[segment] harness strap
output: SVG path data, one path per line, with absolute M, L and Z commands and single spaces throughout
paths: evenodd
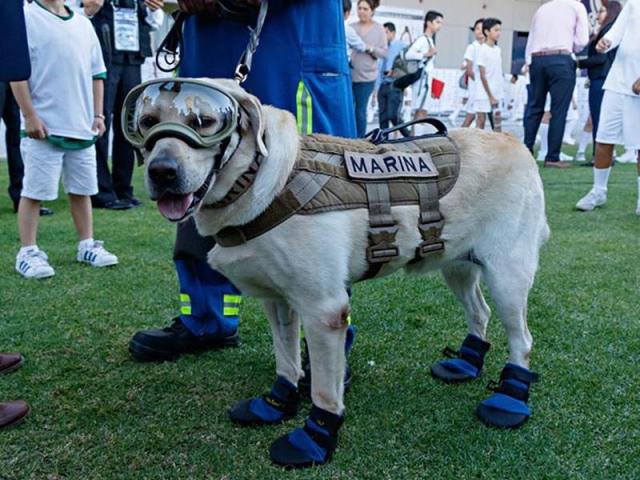
M 440 241 L 440 237 L 444 223 L 440 210 L 437 186 L 435 183 L 421 183 L 418 187 L 419 202 L 420 208 L 420 217 L 419 228 L 423 241 L 416 249 L 416 253 L 414 259 L 416 261 L 433 254 L 440 253 L 444 250 L 444 244 Z
M 320 192 L 331 177 L 323 173 L 318 173 L 303 171 L 297 174 L 287 185 L 281 194 L 276 197 L 267 210 L 246 225 L 224 228 L 215 235 L 216 242 L 223 247 L 230 247 L 240 245 L 267 232 L 292 216 Z
M 379 273 L 383 265 L 399 255 L 399 251 L 395 243 L 398 228 L 393 218 L 391 211 L 391 204 L 388 184 L 377 182 L 371 182 L 366 184 L 369 215 L 369 245 L 366 252 L 369 267 L 362 280 L 372 278 Z

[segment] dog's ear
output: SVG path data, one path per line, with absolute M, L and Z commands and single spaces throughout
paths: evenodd
M 251 95 L 242 95 L 238 100 L 242 109 L 248 113 L 255 139 L 258 150 L 262 156 L 268 156 L 268 151 L 264 143 L 263 136 L 264 138 L 265 124 L 261 104 L 257 98 Z

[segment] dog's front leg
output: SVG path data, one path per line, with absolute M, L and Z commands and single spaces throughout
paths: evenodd
M 277 424 L 297 414 L 300 402 L 300 397 L 297 386 L 298 379 L 302 376 L 302 370 L 300 366 L 300 323 L 298 315 L 283 301 L 264 301 L 263 303 L 272 331 L 276 360 L 277 378 L 269 393 L 262 396 L 240 401 L 229 410 L 229 416 L 233 422 L 243 425 L 252 425 Z
M 277 375 L 284 378 L 294 385 L 297 385 L 299 379 L 302 375 L 300 351 L 300 325 L 299 316 L 284 302 L 265 300 L 263 305 L 271 327 L 275 354 Z
M 300 306 L 300 312 L 305 331 L 311 367 L 311 394 L 313 403 L 310 413 L 303 426 L 276 440 L 270 448 L 271 459 L 279 465 L 301 467 L 328 462 L 337 446 L 338 432 L 344 417 L 344 406 L 343 402 L 344 386 L 343 382 L 345 369 L 345 343 L 348 326 L 348 298 L 345 290 L 344 296 L 333 297 L 327 302 L 318 302 L 314 305 Z

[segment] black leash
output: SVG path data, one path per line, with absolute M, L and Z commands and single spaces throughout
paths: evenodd
M 181 62 L 181 58 L 180 54 L 184 51 L 183 30 L 184 23 L 188 15 L 178 10 L 174 15 L 174 23 L 169 31 L 161 43 L 156 54 L 156 65 L 161 71 L 169 73 L 175 71 L 179 66 Z M 259 39 L 264 23 L 268 9 L 268 0 L 262 0 L 258 14 L 255 29 L 249 26 L 250 36 L 248 44 L 245 50 L 242 54 L 239 60 L 234 73 L 234 79 L 239 83 L 243 83 L 249 75 L 251 69 L 253 56 L 259 44 Z M 234 9 L 232 3 L 219 2 L 218 4 L 222 10 L 223 14 L 230 17 L 238 17 L 246 12 Z M 162 58 L 163 64 L 160 63 Z

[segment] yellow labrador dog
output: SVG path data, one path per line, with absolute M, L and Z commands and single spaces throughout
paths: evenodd
M 549 236 L 545 213 L 543 190 L 536 163 L 524 146 L 512 136 L 469 129 L 450 131 L 449 135 L 460 151 L 459 177 L 452 190 L 439 201 L 444 223 L 440 237 L 444 245 L 443 253 L 414 262 L 416 248 L 423 240 L 416 227 L 420 211 L 417 205 L 393 206 L 391 214 L 398 229 L 396 237 L 398 256 L 383 265 L 378 275 L 388 275 L 402 268 L 416 275 L 439 269 L 466 312 L 468 334 L 459 351 L 447 351 L 451 359 L 439 362 L 432 369 L 433 376 L 448 383 L 480 377 L 483 358 L 489 346 L 485 339 L 490 312 L 478 283 L 481 277 L 486 282 L 508 336 L 509 358 L 493 395 L 482 403 L 477 413 L 486 425 L 517 428 L 531 415 L 527 405 L 530 384 L 537 378 L 528 368 L 532 339 L 527 324 L 527 299 L 538 265 L 540 248 Z M 271 448 L 272 460 L 284 465 L 303 466 L 327 461 L 336 447 L 338 430 L 345 410 L 343 399 L 344 350 L 349 304 L 348 286 L 364 277 L 370 266 L 367 258 L 369 215 L 366 207 L 306 215 L 292 215 L 260 235 L 225 246 L 219 244 L 208 253 L 209 265 L 229 278 L 245 294 L 261 298 L 272 330 L 278 381 L 268 396 L 241 402 L 230 411 L 233 420 L 244 424 L 275 423 L 297 413 L 297 384 L 304 374 L 301 367 L 300 332 L 304 327 L 310 355 L 312 410 L 303 427 L 275 441 Z M 263 105 L 232 81 L 172 79 L 148 82 L 129 93 L 123 119 L 125 134 L 144 160 L 148 192 L 164 216 L 175 222 L 194 215 L 200 234 L 211 237 L 230 227 L 250 224 L 273 203 L 286 185 L 299 154 L 300 142 L 294 117 L 286 111 Z

